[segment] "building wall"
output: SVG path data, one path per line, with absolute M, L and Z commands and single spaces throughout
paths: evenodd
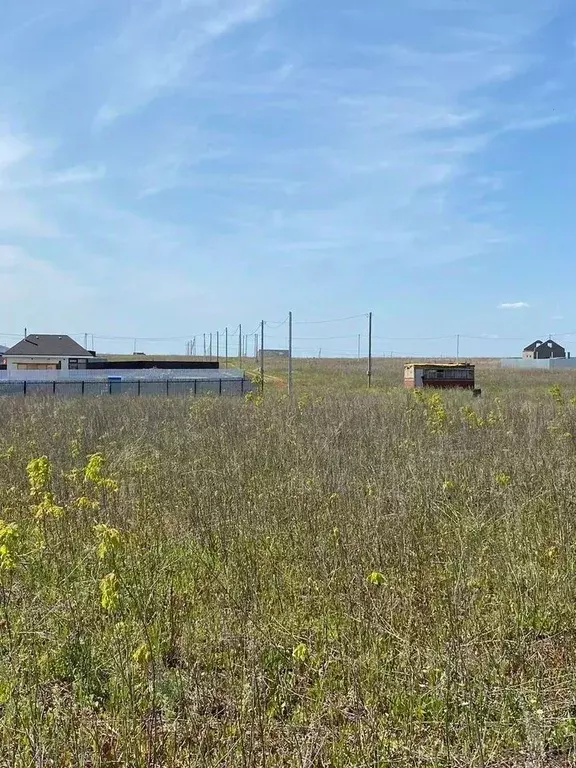
M 48 356 L 44 357 L 38 356 L 20 356 L 11 356 L 6 358 L 7 370 L 10 371 L 19 371 L 18 364 L 61 364 L 61 370 L 68 370 L 68 358 L 64 357 L 56 357 Z
M 415 375 L 416 375 L 414 366 L 406 366 L 404 370 L 404 388 L 414 389 L 416 385 L 415 382 Z
M 104 357 L 91 358 L 86 361 L 86 370 L 146 370 L 150 369 L 189 370 L 217 370 L 221 367 L 219 361 L 182 360 L 149 356 L 144 357 L 132 358 L 116 358 L 108 359 Z

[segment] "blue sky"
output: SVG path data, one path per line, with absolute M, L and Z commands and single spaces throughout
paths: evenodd
M 184 351 L 184 337 L 242 324 L 250 331 L 260 319 L 281 320 L 290 308 L 298 319 L 315 320 L 375 312 L 376 353 L 448 354 L 460 332 L 464 354 L 514 354 L 533 337 L 575 332 L 559 339 L 576 348 L 574 229 L 576 91 L 576 8 L 566 0 L 330 0 L 26 0 L 4 0 L 0 33 L 0 277 L 3 297 L 0 342 L 23 330 L 97 334 L 97 349 L 131 349 L 133 343 L 113 336 L 165 339 L 137 344 L 148 351 Z M 299 326 L 297 347 L 304 352 L 352 352 L 366 322 L 361 318 L 334 325 Z M 284 327 L 271 333 L 270 345 L 282 346 Z

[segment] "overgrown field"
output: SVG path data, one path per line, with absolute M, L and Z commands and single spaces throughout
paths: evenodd
M 319 388 L 292 404 L 275 392 L 263 401 L 166 399 L 0 400 L 0 767 L 224 766 L 571 766 L 576 732 L 576 410 L 569 378 L 487 372 L 482 400 L 458 392 L 424 397 L 378 386 L 370 395 Z

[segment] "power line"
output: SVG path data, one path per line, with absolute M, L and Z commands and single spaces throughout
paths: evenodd
M 375 340 L 385 342 L 424 342 L 445 341 L 459 338 L 465 340 L 483 341 L 492 343 L 497 342 L 521 342 L 526 341 L 526 337 L 509 337 L 486 334 L 455 334 L 432 336 L 390 337 L 373 335 Z M 136 340 L 143 343 L 163 343 L 188 341 L 202 335 L 197 333 L 188 333 L 181 335 L 158 337 L 141 336 L 137 334 L 127 335 L 108 335 L 90 334 L 96 342 L 132 342 Z M 322 325 L 347 322 L 368 317 L 367 313 L 338 318 L 315 320 L 293 320 L 294 325 Z M 353 334 L 338 335 L 294 337 L 294 341 L 305 341 L 313 342 L 357 339 L 357 333 Z M 266 321 L 266 326 L 273 331 L 283 328 L 288 322 L 288 316 L 284 319 L 277 321 Z M 0 333 L 0 337 L 7 339 L 22 339 L 22 333 Z M 553 336 L 560 338 L 576 337 L 576 331 L 569 332 L 557 332 Z M 234 330 L 228 329 L 229 336 L 234 336 L 238 334 L 241 326 L 237 326 Z M 270 339 L 282 339 L 286 337 L 275 333 L 265 336 Z M 247 336 L 252 336 L 260 331 L 260 323 Z M 80 338 L 86 335 L 82 332 L 68 335 Z
M 294 321 L 294 324 L 305 324 L 310 325 L 321 324 L 325 324 L 349 321 L 350 320 L 369 317 L 367 312 L 362 314 L 356 315 L 343 318 L 332 319 L 328 320 L 308 321 Z
M 392 337 L 374 336 L 373 338 L 380 340 L 389 341 L 431 341 L 452 339 L 456 338 L 456 334 L 451 335 L 431 337 Z M 468 337 L 462 337 L 463 338 L 470 338 Z
M 357 334 L 352 335 L 342 336 L 319 336 L 293 337 L 294 340 L 303 341 L 317 341 L 332 340 L 353 339 L 357 339 Z M 276 339 L 284 339 L 284 336 L 280 336 L 268 335 L 267 338 Z
M 460 338 L 466 339 L 486 341 L 518 341 L 520 342 L 525 341 L 525 338 L 517 337 L 503 337 L 494 335 L 494 336 L 487 335 L 479 336 L 468 335 L 460 334 Z
M 274 329 L 278 329 L 278 328 L 282 327 L 288 323 L 289 317 L 287 317 L 282 321 L 265 321 L 267 327 L 270 327 Z

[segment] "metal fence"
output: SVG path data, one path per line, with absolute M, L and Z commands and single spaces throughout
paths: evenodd
M 211 395 L 216 396 L 244 395 L 254 390 L 254 386 L 250 379 L 244 378 L 236 379 L 222 378 L 217 380 L 203 379 L 169 379 L 161 380 L 139 379 L 131 381 L 122 380 L 96 381 L 92 380 L 28 381 L 0 380 L 0 395 L 17 396 L 58 396 L 71 397 L 117 395 L 130 396 L 188 396 L 195 397 Z
M 507 358 L 501 359 L 501 368 L 510 368 L 522 370 L 537 370 L 554 371 L 571 370 L 576 369 L 576 358 L 555 358 L 543 360 L 539 359 Z
M 0 382 L 8 381 L 49 382 L 73 381 L 77 383 L 93 381 L 107 381 L 110 376 L 119 377 L 127 381 L 135 381 L 139 379 L 145 381 L 186 380 L 205 380 L 216 381 L 220 379 L 239 379 L 246 378 L 243 370 L 238 368 L 224 369 L 110 369 L 58 370 L 0 370 Z

